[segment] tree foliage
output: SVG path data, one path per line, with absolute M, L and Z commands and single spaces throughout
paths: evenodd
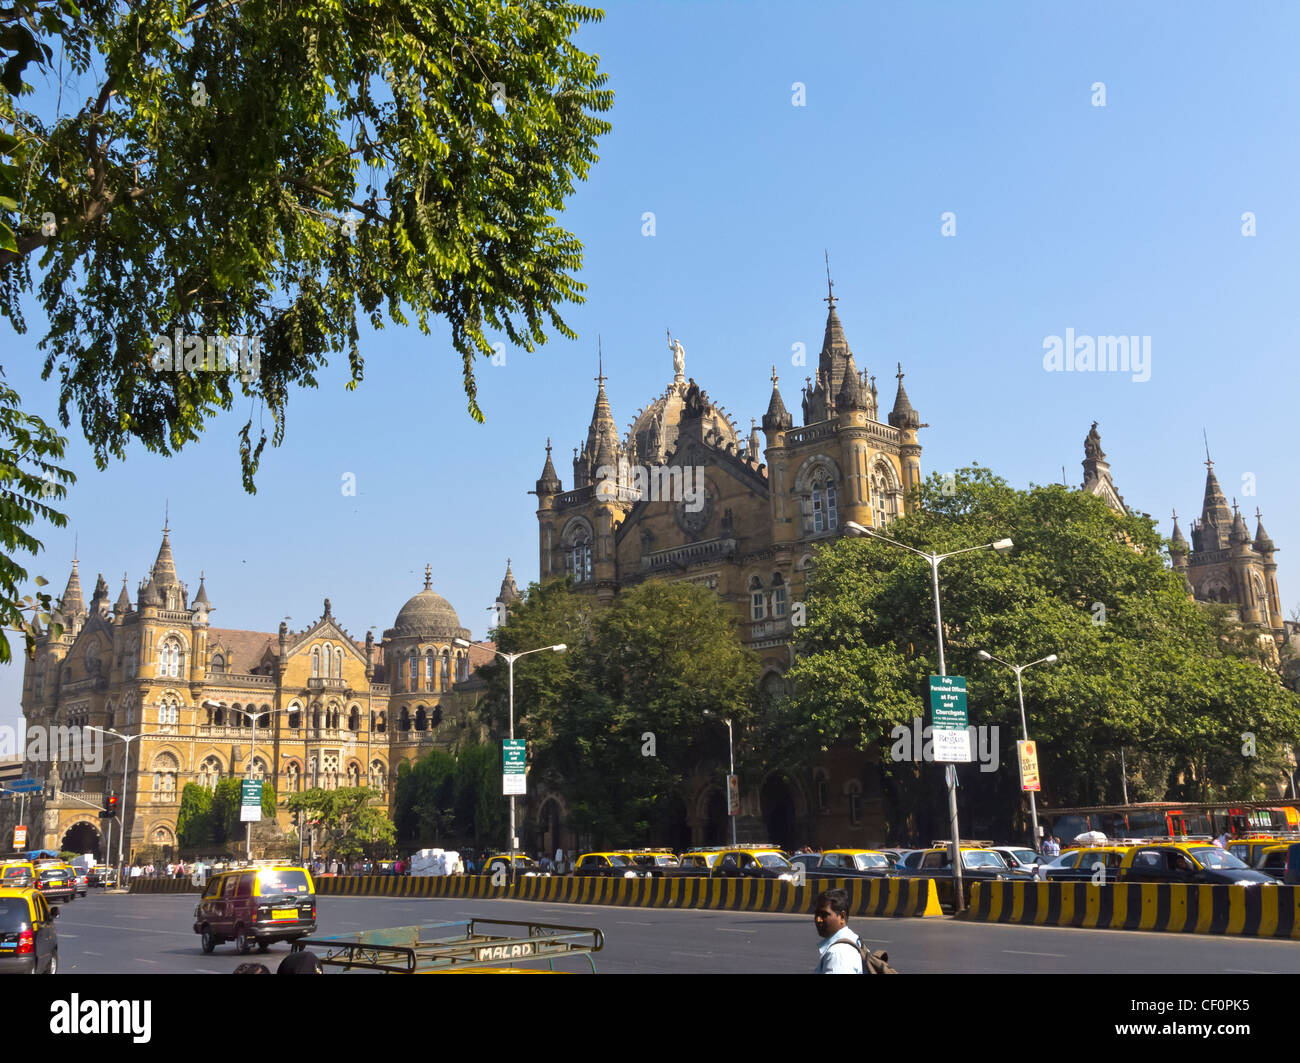
M 501 844 L 507 830 L 505 807 L 500 791 L 499 752 L 493 745 L 468 744 L 454 753 L 435 749 L 413 763 L 400 762 L 395 786 L 394 815 L 398 844 L 405 848 L 443 847 L 476 849 Z
M 534 587 L 496 632 L 499 648 L 511 653 L 564 642 L 565 654 L 540 653 L 515 664 L 515 734 L 529 740 L 530 788 L 541 782 L 564 790 L 571 826 L 596 840 L 625 845 L 662 829 L 681 806 L 685 780 L 726 763 L 726 730 L 720 718 L 730 717 L 737 731 L 738 756 L 744 757 L 745 735 L 753 723 L 757 657 L 741 645 L 732 613 L 711 591 L 693 584 L 651 581 L 622 591 L 608 609 L 598 609 L 591 597 L 575 593 L 567 580 Z M 507 734 L 508 670 L 501 661 L 480 671 L 491 686 L 481 705 L 497 735 Z M 706 709 L 719 719 L 705 718 Z
M 933 477 L 923 486 L 921 508 L 890 525 L 890 537 L 922 551 L 947 552 L 1011 536 L 1016 547 L 1006 558 L 981 550 L 942 562 L 940 580 L 948 672 L 968 676 L 970 724 L 999 726 L 1001 771 L 962 770 L 965 799 L 995 809 L 1000 824 L 1018 814 L 1021 798 L 1014 757 L 1020 726 L 1014 673 L 976 658 L 980 649 L 1018 665 L 1056 653 L 1060 660 L 1023 673 L 1030 738 L 1038 740 L 1045 804 L 1059 806 L 1121 801 L 1120 750 L 1125 749 L 1131 800 L 1263 796 L 1262 781 L 1277 774 L 1282 747 L 1300 735 L 1300 700 L 1282 688 L 1275 674 L 1259 666 L 1257 648 L 1217 611 L 1192 603 L 1182 577 L 1165 565 L 1165 544 L 1148 517 L 1116 514 L 1098 499 L 1057 485 L 1017 491 L 984 468 L 960 470 L 954 485 Z M 807 759 L 839 740 L 889 750 L 892 727 L 928 718 L 928 675 L 938 672 L 930 568 L 925 562 L 879 541 L 845 538 L 819 551 L 807 598 L 809 621 L 790 677 L 796 691 L 780 712 L 787 756 Z M 884 757 L 895 812 L 932 805 L 935 826 L 945 818 L 935 806 L 943 797 L 938 770 Z M 1246 734 L 1255 736 L 1255 755 L 1243 755 Z
M 364 856 L 373 860 L 388 855 L 395 839 L 394 824 L 380 801 L 379 791 L 366 787 L 330 789 L 314 788 L 289 795 L 286 803 L 288 808 L 308 820 L 318 821 L 316 832 L 316 849 L 345 860 Z
M 177 836 L 179 847 L 191 851 L 203 849 L 213 845 L 215 841 L 211 811 L 213 794 L 207 787 L 194 783 L 188 783 L 183 787 L 177 821 Z
M 218 781 L 213 791 L 208 812 L 212 843 L 219 846 L 240 841 L 245 837 L 246 829 L 240 818 L 242 791 L 242 780 L 234 777 L 226 777 Z M 264 820 L 274 818 L 276 814 L 276 797 L 273 785 L 265 780 L 262 787 L 262 815 Z M 195 829 L 199 831 L 201 820 L 195 820 Z

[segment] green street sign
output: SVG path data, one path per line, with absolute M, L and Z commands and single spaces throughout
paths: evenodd
M 526 743 L 523 739 L 503 740 L 503 795 L 521 795 L 526 793 Z
M 260 822 L 262 817 L 262 798 L 263 784 L 262 780 L 241 780 L 241 797 L 240 822 Z
M 935 761 L 949 763 L 966 763 L 972 760 L 968 722 L 966 682 L 964 677 L 930 675 L 930 699 L 933 729 L 933 754 Z

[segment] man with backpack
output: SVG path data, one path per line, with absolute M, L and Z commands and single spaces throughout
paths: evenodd
M 856 935 L 848 928 L 849 897 L 844 889 L 831 889 L 821 893 L 816 900 L 814 918 L 817 931 L 823 942 L 819 947 L 819 960 L 814 973 L 823 974 L 862 974 L 863 970 L 860 943 Z

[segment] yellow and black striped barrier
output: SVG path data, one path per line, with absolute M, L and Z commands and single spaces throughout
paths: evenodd
M 1097 885 L 1087 882 L 1049 882 L 999 881 L 971 883 L 969 918 L 980 921 L 1050 926 L 1178 932 L 1300 939 L 1300 887 L 1266 885 L 1243 887 L 1227 885 L 1196 885 L 1165 883 L 1124 883 Z
M 149 877 L 142 876 L 129 879 L 129 894 L 147 894 L 201 892 L 201 887 L 194 885 L 189 876 L 181 878 Z
M 494 885 L 491 876 L 464 875 L 435 877 L 351 875 L 315 878 L 317 895 L 497 899 L 652 908 L 723 909 L 811 914 L 816 897 L 824 889 L 839 887 L 849 892 L 851 914 L 862 916 L 938 916 L 942 914 L 933 881 L 924 879 L 858 878 L 815 881 L 802 886 L 774 879 L 720 879 L 703 876 L 628 878 L 534 876 L 518 878 L 513 889 L 507 884 Z

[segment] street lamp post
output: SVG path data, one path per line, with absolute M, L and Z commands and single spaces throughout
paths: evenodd
M 253 712 L 234 706 L 225 707 L 222 703 L 211 701 L 204 701 L 203 707 L 224 708 L 248 717 L 252 720 L 252 730 L 250 740 L 249 769 L 251 774 L 255 760 L 257 720 L 261 717 L 270 717 L 279 713 L 291 711 L 287 709 L 275 709 Z M 246 859 L 251 864 L 251 819 L 246 824 Z
M 113 729 L 101 728 L 86 724 L 83 729 L 94 731 L 120 739 L 124 742 L 123 782 L 121 803 L 123 824 L 119 831 L 118 874 L 118 882 L 120 887 L 124 865 L 123 850 L 125 831 L 127 784 L 129 764 L 129 750 L 131 742 L 144 737 L 162 733 L 161 731 L 145 732 L 129 736 L 124 735 Z
M 730 814 L 730 783 L 735 774 L 734 763 L 734 752 L 733 729 L 731 717 L 721 718 L 728 729 L 729 759 L 729 769 L 727 797 L 729 818 L 731 822 L 731 831 L 733 848 L 737 846 L 737 834 L 736 821 L 739 816 Z M 718 718 L 715 713 L 707 709 L 702 711 L 706 717 Z
M 509 739 L 514 741 L 514 715 L 513 672 L 514 662 L 520 658 L 534 653 L 550 651 L 557 652 L 565 652 L 567 647 L 564 643 L 516 653 L 508 653 L 493 649 L 494 654 L 506 660 L 508 664 L 509 686 Z M 517 848 L 515 802 L 515 794 L 510 794 L 509 800 L 510 868 L 512 886 L 515 874 L 515 853 Z M 472 643 L 460 638 L 452 638 L 452 644 L 458 648 L 469 649 Z
M 994 656 L 981 649 L 977 655 L 981 660 L 997 662 L 1011 669 L 1016 677 L 1019 706 L 1022 724 L 1022 740 L 1029 742 L 1023 696 L 1022 673 L 1027 669 L 1041 663 L 1054 663 L 1059 659 L 1055 653 L 1023 665 L 1015 665 Z M 1031 808 L 1033 846 L 1036 852 L 1042 851 L 1036 809 L 1036 798 L 1032 789 L 1029 793 Z
M 849 534 L 874 538 L 906 550 L 926 559 L 931 566 L 939 669 L 940 676 L 946 676 L 938 574 L 939 563 L 948 558 L 969 552 L 992 549 L 999 553 L 1006 553 L 1015 545 L 1009 537 L 994 542 L 941 554 L 926 552 L 888 538 L 855 522 L 847 522 L 845 526 Z M 951 837 L 950 846 L 950 858 L 953 871 L 955 895 L 955 910 L 962 913 L 965 909 L 962 868 L 961 864 L 956 791 L 957 774 L 955 765 L 949 763 L 945 773 L 948 795 Z

